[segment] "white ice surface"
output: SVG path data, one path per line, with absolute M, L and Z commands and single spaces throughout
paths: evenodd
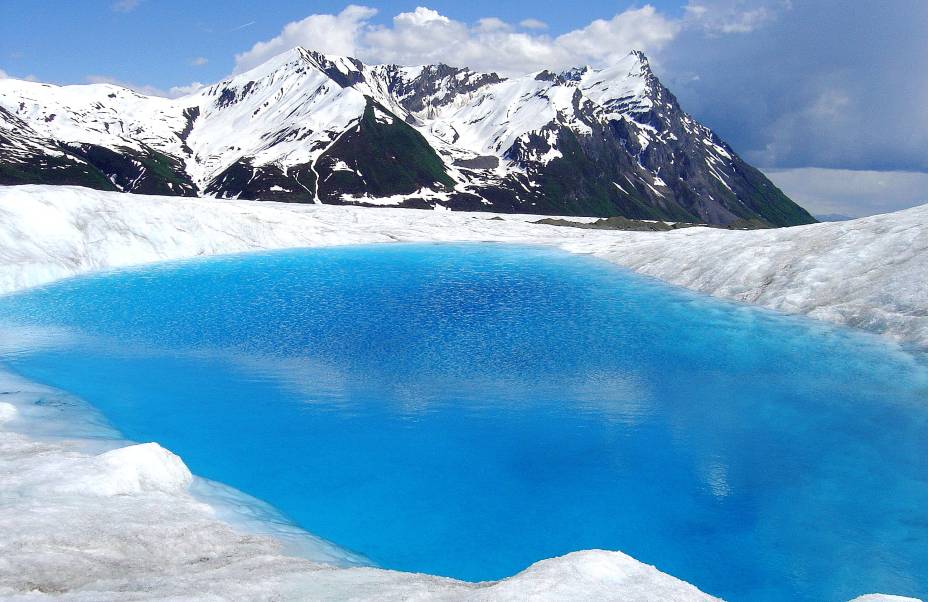
M 87 601 L 165 599 L 301 600 L 312 599 L 442 600 L 611 599 L 651 601 L 714 601 L 698 589 L 619 552 L 591 550 L 545 560 L 504 581 L 475 584 L 426 575 L 384 570 L 362 565 L 363 561 L 284 523 L 254 500 L 221 485 L 194 478 L 180 458 L 155 443 L 133 444 L 118 440 L 91 408 L 61 392 L 0 371 L 0 598 L 30 600 L 51 597 Z
M 906 596 L 894 596 L 886 594 L 865 594 L 867 595 L 855 597 L 851 602 L 923 602 L 917 598 L 910 598 Z
M 96 191 L 77 187 L 19 186 L 0 188 L 0 292 L 13 291 L 89 271 L 166 260 L 254 250 L 383 242 L 490 241 L 551 245 L 573 252 L 593 254 L 638 272 L 711 295 L 870 330 L 918 347 L 928 348 L 928 205 L 856 220 L 771 230 L 745 231 L 693 228 L 657 233 L 591 230 L 533 224 L 540 216 L 490 214 L 389 208 L 368 208 L 132 195 Z
M 292 527 L 258 502 L 228 488 L 193 477 L 178 457 L 154 443 L 132 445 L 120 440 L 91 409 L 59 392 L 0 372 L 0 596 L 31 600 L 49 595 L 82 600 L 181 599 L 388 599 L 557 600 L 584 599 L 645 600 L 711 600 L 695 587 L 618 552 L 591 550 L 542 561 L 503 581 L 479 584 L 355 565 L 364 561 Z M 74 187 L 26 186 L 0 188 L 0 291 L 7 292 L 85 272 L 155 261 L 261 249 L 398 241 L 494 241 L 553 245 L 572 252 L 593 254 L 644 273 L 708 293 L 867 328 L 919 346 L 928 347 L 928 294 L 925 268 L 928 263 L 928 206 L 859 220 L 768 231 L 736 232 L 698 228 L 661 233 L 601 231 L 532 224 L 539 217 L 445 212 L 187 199 L 107 193 Z

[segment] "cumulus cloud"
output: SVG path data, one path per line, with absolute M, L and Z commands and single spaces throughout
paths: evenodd
M 187 85 L 175 86 L 165 90 L 156 86 L 131 82 L 110 76 L 102 75 L 90 75 L 85 78 L 87 83 L 94 84 L 110 84 L 126 88 L 147 96 L 157 96 L 170 98 L 174 98 L 193 93 L 205 86 L 201 82 L 193 82 Z
M 174 98 L 195 93 L 204 87 L 204 84 L 197 82 L 193 82 L 184 86 L 174 86 L 169 89 L 167 96 Z
M 681 24 L 662 15 L 653 6 L 647 5 L 639 9 L 631 9 L 619 14 L 608 20 L 598 19 L 581 29 L 573 31 L 558 37 L 556 43 L 576 56 L 588 57 L 598 62 L 608 62 L 626 54 L 632 49 L 659 49 L 675 38 L 681 28 Z
M 29 74 L 25 76 L 15 76 L 7 72 L 0 68 L 0 79 L 14 78 L 32 82 L 36 82 L 40 81 L 38 77 L 33 74 Z
M 204 57 L 200 56 L 195 58 L 190 61 L 190 65 L 193 66 L 202 66 L 207 64 L 208 63 L 208 59 Z
M 672 40 L 682 25 L 660 13 L 650 5 L 616 14 L 611 19 L 594 21 L 584 28 L 557 37 L 523 31 L 497 17 L 487 17 L 470 24 L 452 19 L 431 8 L 421 7 L 395 15 L 388 26 L 370 23 L 377 10 L 352 4 L 336 15 L 318 14 L 288 24 L 272 39 L 257 43 L 249 50 L 236 56 L 236 72 L 244 71 L 292 47 L 301 46 L 335 54 L 350 55 L 370 63 L 426 64 L 440 62 L 507 74 L 525 73 L 546 68 L 559 68 L 588 63 L 600 64 L 626 54 L 632 49 L 657 50 Z M 534 18 L 520 22 L 522 29 L 540 30 L 546 25 Z
M 356 55 L 358 38 L 367 22 L 377 13 L 376 9 L 350 4 L 337 15 L 325 14 L 315 14 L 298 21 L 288 23 L 278 35 L 266 41 L 258 42 L 248 51 L 235 55 L 235 72 L 245 71 L 262 63 L 274 56 L 297 46 L 302 46 L 323 52 L 342 55 Z
M 167 92 L 162 89 L 155 86 L 147 85 L 142 85 L 125 81 L 111 76 L 94 74 L 86 76 L 85 81 L 91 84 L 110 84 L 130 89 L 144 95 L 157 96 L 168 96 Z
M 512 26 L 500 19 L 495 17 L 486 17 L 478 20 L 475 30 L 481 32 L 508 31 L 513 30 Z
M 520 21 L 519 25 L 524 28 L 529 29 L 539 30 L 543 30 L 548 28 L 548 24 L 541 20 L 533 18 L 528 18 Z
M 296 45 L 356 57 L 368 63 L 426 64 L 439 62 L 510 75 L 583 64 L 602 66 L 633 49 L 645 50 L 662 80 L 672 89 L 687 110 L 715 130 L 749 161 L 766 168 L 818 167 L 863 170 L 928 171 L 928 110 L 923 99 L 928 97 L 928 55 L 924 51 L 921 24 L 928 22 L 928 4 L 922 0 L 897 0 L 893 10 L 848 10 L 843 0 L 792 3 L 788 0 L 689 0 L 681 16 L 671 16 L 647 4 L 600 19 L 561 35 L 550 35 L 536 18 L 512 24 L 491 16 L 467 24 L 425 6 L 394 15 L 384 22 L 373 22 L 376 9 L 352 4 L 337 14 L 318 14 L 287 24 L 278 35 L 236 56 L 236 72 L 242 72 Z

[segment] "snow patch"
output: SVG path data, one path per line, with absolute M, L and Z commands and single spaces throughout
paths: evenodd
M 402 194 L 380 197 L 374 197 L 366 194 L 360 195 L 344 194 L 340 195 L 341 201 L 347 203 L 386 206 L 397 206 L 408 200 L 415 199 L 422 199 L 436 201 L 450 201 L 450 193 L 437 191 L 427 188 L 421 188 L 414 192 L 407 194 Z M 437 205 L 434 209 L 438 209 Z
M 158 491 L 166 493 L 173 493 L 186 490 L 192 481 L 192 474 L 179 457 L 166 450 L 156 443 L 149 443 L 128 446 L 109 451 L 72 466 L 67 475 L 56 476 L 54 483 L 50 484 L 49 490 L 57 493 L 66 492 L 77 492 L 92 495 L 113 496 Z
M 354 172 L 356 171 L 347 164 L 347 163 L 340 159 L 337 159 L 331 167 L 332 171 L 345 171 Z
M 616 182 L 613 182 L 614 185 L 622 192 L 626 194 L 629 194 L 623 187 Z
M 395 120 L 393 116 L 385 112 L 380 109 L 375 107 L 374 112 L 375 120 L 380 123 L 388 125 L 392 125 Z

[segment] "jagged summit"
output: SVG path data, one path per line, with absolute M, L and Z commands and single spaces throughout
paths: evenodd
M 548 70 L 511 78 L 442 64 L 414 66 L 368 65 L 355 58 L 327 54 L 299 47 L 177 100 L 149 97 L 111 85 L 61 86 L 0 79 L 0 183 L 68 183 L 133 192 L 301 202 L 346 203 L 555 214 L 600 215 L 728 224 L 785 225 L 814 221 L 756 170 L 746 164 L 712 132 L 687 115 L 653 73 L 644 54 L 636 51 L 601 69 L 583 65 L 556 73 Z

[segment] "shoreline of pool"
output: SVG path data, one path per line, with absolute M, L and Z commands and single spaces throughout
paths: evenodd
M 594 255 L 635 272 L 701 293 L 874 332 L 914 349 L 928 349 L 928 280 L 922 267 L 928 263 L 928 205 L 868 218 L 771 230 L 733 231 L 697 227 L 665 232 L 606 231 L 535 224 L 540 216 L 323 205 L 292 205 L 282 203 L 133 195 L 70 187 L 25 185 L 0 189 L 0 295 L 82 273 L 169 260 L 261 250 L 391 242 L 504 242 L 552 246 L 573 253 Z
M 297 527 L 265 503 L 235 489 L 192 475 L 179 457 L 157 444 L 126 441 L 92 405 L 65 392 L 26 379 L 0 364 L 0 497 L 8 502 L 0 513 L 0 566 L 20 569 L 4 577 L 0 570 L 0 595 L 37 597 L 50 592 L 58 599 L 118 600 L 135 599 L 133 585 L 145 580 L 144 590 L 159 597 L 200 595 L 215 588 L 220 596 L 249 597 L 249 593 L 295 600 L 318 596 L 337 599 L 407 599 L 411 595 L 446 600 L 562 599 L 566 597 L 593 595 L 688 602 L 717 600 L 689 584 L 617 551 L 585 550 L 537 562 L 517 574 L 499 581 L 473 583 L 443 577 L 377 568 L 360 557 Z M 121 558 L 93 558 L 110 545 Z M 184 555 L 196 549 L 196 571 L 190 569 Z M 19 525 L 11 528 L 11 517 L 18 517 Z
M 0 568 L 12 566 L 20 570 L 5 577 L 0 570 L 0 597 L 108 601 L 209 595 L 290 600 L 311 598 L 367 600 L 406 600 L 412 597 L 434 600 L 556 600 L 585 598 L 674 602 L 709 602 L 722 600 L 619 551 L 583 550 L 537 562 L 504 580 L 473 583 L 444 577 L 379 568 L 356 555 L 295 526 L 268 504 L 230 487 L 192 475 L 179 457 L 155 442 L 139 443 L 125 440 L 92 405 L 68 393 L 25 379 L 0 363 L 0 498 L 8 502 L 0 513 Z M 849 602 L 920 602 L 915 598 L 883 594 L 864 594 Z M 10 517 L 30 517 L 32 523 L 10 530 Z M 107 545 L 119 550 L 115 557 L 98 558 Z M 195 569 L 186 556 L 195 551 Z M 12 482 L 10 468 L 19 468 Z
M 516 599 L 532 596 L 535 600 L 569 596 L 610 596 L 619 592 L 623 598 L 638 595 L 640 599 L 681 600 L 714 600 L 693 586 L 620 553 L 597 550 L 578 551 L 563 557 L 541 561 L 502 581 L 473 584 L 435 576 L 395 572 L 355 564 L 339 567 L 324 560 L 313 561 L 289 555 L 276 539 L 286 538 L 286 528 L 277 533 L 239 532 L 216 513 L 203 512 L 205 504 L 189 492 L 194 479 L 179 458 L 157 444 L 134 444 L 121 440 L 115 431 L 110 438 L 92 431 L 106 425 L 93 418 L 93 408 L 84 404 L 90 422 L 83 427 L 72 412 L 68 429 L 56 432 L 54 425 L 63 421 L 56 411 L 68 412 L 67 402 L 36 404 L 39 399 L 68 395 L 10 375 L 0 367 L 0 445 L 0 463 L 25 460 L 29 469 L 38 473 L 38 482 L 27 482 L 24 492 L 44 492 L 52 504 L 39 508 L 27 508 L 27 513 L 41 510 L 53 517 L 62 510 L 52 506 L 57 501 L 73 496 L 65 507 L 85 506 L 98 525 L 109 543 L 124 545 L 134 538 L 144 551 L 165 544 L 165 538 L 187 532 L 191 523 L 198 541 L 177 540 L 175 548 L 203 544 L 217 556 L 203 556 L 202 567 L 189 574 L 187 566 L 172 567 L 173 573 L 162 570 L 172 559 L 154 555 L 149 573 L 128 576 L 128 584 L 157 583 L 166 589 L 161 595 L 187 595 L 207 585 L 232 596 L 271 590 L 285 599 L 314 595 L 390 599 L 426 594 L 435 599 Z M 127 249 L 126 254 L 110 254 L 109 250 L 95 255 L 85 236 L 94 234 L 87 224 L 74 228 L 83 236 L 77 244 L 89 252 L 78 260 L 35 264 L 24 260 L 17 289 L 100 270 L 140 265 L 157 261 L 269 249 L 383 242 L 457 242 L 463 240 L 484 241 L 488 228 L 499 227 L 492 214 L 460 216 L 466 227 L 446 233 L 445 239 L 435 236 L 443 224 L 416 224 L 418 216 L 429 221 L 434 213 L 424 217 L 415 214 L 394 231 L 382 224 L 356 230 L 351 238 L 332 224 L 316 224 L 308 245 L 305 238 L 271 237 L 272 246 L 256 246 L 255 241 L 275 230 L 267 225 L 281 225 L 279 213 L 269 220 L 264 210 L 285 214 L 281 208 L 229 204 L 229 209 L 242 210 L 242 228 L 254 235 L 251 241 L 238 230 L 224 231 L 220 240 L 196 239 L 196 233 L 179 229 L 172 255 L 147 236 L 126 238 L 134 230 L 121 223 L 108 231 L 117 235 L 105 243 Z M 511 232 L 490 241 L 555 246 L 570 252 L 591 254 L 676 285 L 674 281 L 657 276 L 654 261 L 628 264 L 630 254 L 634 257 L 665 232 L 641 237 L 637 233 L 593 232 L 560 232 L 566 228 L 528 224 L 528 216 L 506 216 Z M 62 591 L 74 599 L 125 599 L 126 590 L 80 589 L 95 584 L 84 575 L 85 568 L 75 559 L 77 570 L 72 573 L 48 570 L 49 584 L 29 589 L 10 589 L 7 594 Z M 899 322 L 895 328 L 882 331 L 892 338 L 921 347 L 928 345 L 928 334 L 907 338 L 897 336 Z M 143 535 L 155 515 L 170 527 L 156 530 L 145 544 Z M 128 512 L 136 532 L 122 533 L 118 521 L 126 516 L 110 512 Z M 228 488 L 230 507 L 246 505 L 246 496 Z M 717 297 L 752 302 L 734 289 L 725 289 Z M 739 245 L 749 233 L 709 231 L 713 238 L 734 235 Z M 812 311 L 797 312 L 840 323 L 842 312 L 813 315 Z M 293 526 L 295 539 L 313 536 Z M 353 209 L 341 216 L 357 217 L 357 212 L 385 210 Z M 199 201 L 200 205 L 225 206 L 225 201 Z M 118 574 L 111 575 L 97 580 L 107 584 L 116 580 Z M 898 597 L 871 597 L 866 600 L 906 600 Z M 24 395 L 22 403 L 11 403 L 10 395 Z M 616 234 L 630 246 L 617 249 Z M 16 279 L 6 274 L 5 292 L 12 292 L 8 285 Z M 175 518 L 194 521 L 185 525 L 170 523 Z M 57 471 L 64 484 L 47 479 Z M 113 227 L 112 214 L 100 219 Z M 213 227 L 206 222 L 196 222 L 201 229 Z M 311 218 L 324 209 L 304 212 Z M 130 559 L 129 565 L 143 564 L 139 558 Z M 37 561 L 33 554 L 21 566 Z M 16 497 L 14 489 L 7 489 L 7 496 Z M 254 221 L 254 214 L 263 214 L 263 220 Z M 698 286 L 681 285 L 702 293 Z M 0 525 L 7 524 L 6 517 L 0 516 Z M 179 504 L 165 509 L 164 502 Z M 84 190 L 68 190 L 83 196 Z M 52 583 L 66 577 L 72 581 Z M 477 220 L 477 224 L 467 224 L 467 219 Z M 40 464 L 46 460 L 52 463 L 51 467 Z M 168 207 L 180 204 L 172 199 Z M 49 530 L 57 523 L 47 522 Z M 30 424 L 38 429 L 30 433 Z M 5 592 L 0 580 L 0 594 Z M 59 257 L 76 257 L 65 253 Z

